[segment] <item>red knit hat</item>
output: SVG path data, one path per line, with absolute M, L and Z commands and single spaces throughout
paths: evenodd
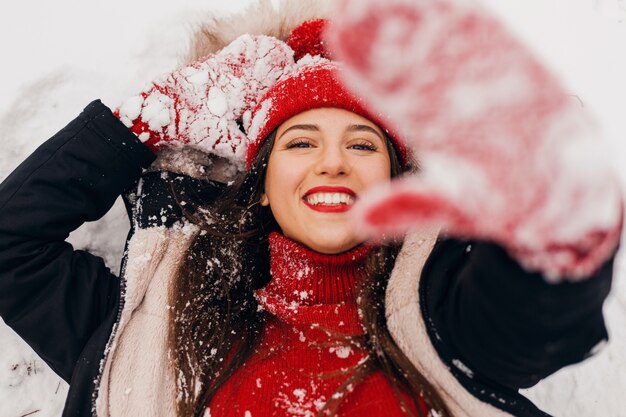
M 260 148 L 270 133 L 286 120 L 307 110 L 330 107 L 344 109 L 360 115 L 377 124 L 390 138 L 403 166 L 407 164 L 408 156 L 406 146 L 396 135 L 388 130 L 384 116 L 375 114 L 366 109 L 364 101 L 347 90 L 340 79 L 340 68 L 338 63 L 326 59 L 329 55 L 320 36 L 326 21 L 319 19 L 302 23 L 292 31 L 287 42 L 294 51 L 294 59 L 299 60 L 294 71 L 273 85 L 261 98 L 253 111 L 247 131 L 249 142 L 246 154 L 246 168 L 250 168 Z

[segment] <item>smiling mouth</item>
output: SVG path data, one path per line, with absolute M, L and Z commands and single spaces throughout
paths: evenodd
M 318 212 L 335 213 L 339 213 L 347 211 L 351 209 L 355 201 L 355 196 L 346 193 L 336 192 L 331 193 L 327 192 L 319 192 L 306 195 L 303 199 L 304 203 L 310 208 Z
M 346 193 L 331 193 L 322 192 L 310 194 L 304 197 L 305 202 L 313 206 L 321 206 L 346 205 L 350 205 L 354 204 L 355 199 L 353 196 Z

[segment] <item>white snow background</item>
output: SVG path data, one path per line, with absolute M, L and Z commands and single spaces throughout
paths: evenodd
M 171 70 L 179 64 L 194 25 L 210 12 L 227 13 L 243 8 L 249 1 L 188 0 L 175 2 L 160 0 L 89 2 L 75 0 L 35 1 L 25 2 L 3 2 L 0 9 L 0 181 L 40 144 L 70 121 L 93 99 L 100 98 L 111 108 L 137 92 L 156 75 Z M 563 78 L 572 94 L 594 113 L 605 129 L 605 136 L 626 189 L 626 42 L 626 0 L 488 0 L 488 4 Z M 559 417 L 626 416 L 626 257 L 623 250 L 618 259 L 614 288 L 605 308 L 611 341 L 598 355 L 583 363 L 563 370 L 526 392 L 540 407 Z M 0 417 L 60 417 L 68 387 L 4 324 L 0 322 Z M 101 221 L 84 225 L 68 239 L 78 248 L 86 249 L 103 257 L 112 270 L 117 271 L 128 224 L 120 201 Z

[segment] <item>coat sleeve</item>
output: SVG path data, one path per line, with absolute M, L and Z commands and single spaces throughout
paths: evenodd
M 602 312 L 603 303 L 610 290 L 614 258 L 609 259 L 595 275 L 579 282 L 548 283 L 540 274 L 527 272 L 499 246 L 487 243 L 471 243 L 454 240 L 444 240 L 437 244 L 424 270 L 420 291 L 423 313 L 430 327 L 431 337 L 451 367 L 456 359 L 489 384 L 493 383 L 515 390 L 531 386 L 564 366 L 581 361 L 590 355 L 593 347 L 608 339 Z
M 142 169 L 154 160 L 154 155 L 99 101 L 94 101 L 74 120 L 43 144 L 8 176 L 0 186 L 0 316 L 63 378 L 68 382 L 80 353 L 93 332 L 119 302 L 119 281 L 104 264 L 102 259 L 83 251 L 75 249 L 64 239 L 84 222 L 97 220 L 109 210 L 119 195 L 136 181 Z

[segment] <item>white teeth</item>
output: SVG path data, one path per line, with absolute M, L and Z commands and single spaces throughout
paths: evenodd
M 306 199 L 307 202 L 312 205 L 317 205 L 321 204 L 328 205 L 347 204 L 348 205 L 353 204 L 355 198 L 350 195 L 345 193 L 316 193 L 307 196 Z

